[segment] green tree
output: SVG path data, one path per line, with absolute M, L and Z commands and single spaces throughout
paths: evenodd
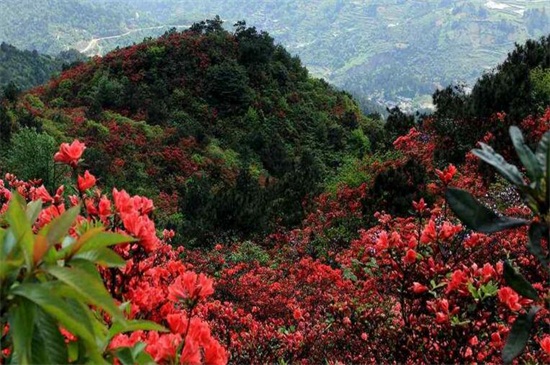
M 33 179 L 42 179 L 46 187 L 53 188 L 54 180 L 54 165 L 52 158 L 56 150 L 57 145 L 53 137 L 43 133 L 38 133 L 32 129 L 25 128 L 13 135 L 7 158 L 9 170 L 15 174 L 18 178 L 26 180 Z
M 221 64 L 211 67 L 208 71 L 206 77 L 206 89 L 205 93 L 207 100 L 223 114 L 247 110 L 253 98 L 253 91 L 248 85 L 249 81 L 245 69 L 236 62 L 231 59 Z
M 415 119 L 413 115 L 409 115 L 402 112 L 399 107 L 395 107 L 388 110 L 389 114 L 384 128 L 387 134 L 388 142 L 391 143 L 399 136 L 407 134 L 409 130 L 415 126 Z

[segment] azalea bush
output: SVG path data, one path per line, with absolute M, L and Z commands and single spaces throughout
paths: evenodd
M 167 230 L 160 239 L 150 216 L 154 208 L 151 200 L 138 196 L 131 197 L 124 191 L 113 190 L 113 202 L 96 187 L 96 179 L 88 170 L 79 175 L 79 168 L 85 145 L 75 140 L 72 144 L 64 143 L 54 157 L 56 162 L 68 165 L 76 176 L 76 186 L 60 187 L 52 196 L 38 179 L 30 182 L 21 181 L 8 173 L 4 181 L 0 180 L 0 239 L 2 246 L 0 254 L 2 353 L 1 363 L 103 363 L 110 362 L 127 364 L 142 363 L 223 364 L 228 361 L 228 353 L 211 333 L 209 325 L 201 318 L 201 308 L 207 303 L 205 299 L 213 293 L 212 280 L 189 269 L 179 259 L 180 251 L 173 250 L 168 242 L 175 235 Z
M 479 202 L 467 191 L 456 189 L 449 189 L 446 195 L 451 207 L 460 219 L 472 229 L 485 233 L 492 233 L 522 226 L 529 225 L 528 231 L 527 248 L 538 262 L 535 266 L 536 272 L 530 274 L 531 281 L 535 275 L 545 277 L 547 284 L 550 272 L 548 244 L 550 240 L 550 223 L 548 219 L 550 211 L 550 131 L 542 136 L 535 153 L 528 147 L 520 130 L 512 125 L 510 129 L 510 136 L 518 156 L 523 165 L 529 181 L 527 183 L 517 167 L 509 163 L 499 154 L 486 144 L 480 142 L 481 148 L 471 151 L 477 156 L 494 167 L 505 179 L 518 188 L 532 214 L 527 220 L 508 216 L 500 216 Z M 524 310 L 522 305 L 517 304 L 515 310 L 521 310 L 515 321 L 503 353 L 504 362 L 509 363 L 522 352 L 529 340 L 530 334 L 539 311 L 547 312 L 550 307 L 550 291 L 548 286 L 534 285 L 524 276 L 514 268 L 511 262 L 507 260 L 504 265 L 504 276 L 508 286 L 509 296 L 529 298 L 529 308 Z M 547 348 L 550 337 L 547 332 L 542 341 Z M 523 261 L 524 257 L 510 255 L 512 260 Z M 549 324 L 543 320 L 543 326 Z
M 442 169 L 435 168 L 430 135 L 414 130 L 395 143 L 406 158 L 415 158 L 425 167 L 430 178 L 426 187 L 432 193 L 433 204 L 421 199 L 411 203 L 409 216 L 396 217 L 383 212 L 376 213 L 376 223 L 368 227 L 363 206 L 369 193 L 368 183 L 356 188 L 343 187 L 334 195 L 320 195 L 303 225 L 291 231 L 281 230 L 256 243 L 270 255 L 268 260 L 231 262 L 235 252 L 240 252 L 240 243 L 228 247 L 219 245 L 206 256 L 188 250 L 186 259 L 216 277 L 215 302 L 208 306 L 208 317 L 213 328 L 226 334 L 225 343 L 236 362 L 264 363 L 268 362 L 335 363 L 441 363 L 474 362 L 500 363 L 506 342 L 513 336 L 513 324 L 536 302 L 516 291 L 507 280 L 510 274 L 507 258 L 527 277 L 541 299 L 549 289 L 548 278 L 527 246 L 528 231 L 520 227 L 490 235 L 471 231 L 468 225 L 457 221 L 447 206 L 444 193 L 451 186 L 467 189 L 491 204 L 497 203 L 495 197 L 486 195 L 490 190 L 482 178 L 475 155 L 469 153 L 463 166 L 449 165 Z M 545 363 L 550 361 L 549 311 L 543 307 L 537 314 L 526 349 L 518 358 L 519 363 Z M 502 205 L 507 213 L 521 220 L 531 220 L 531 211 L 515 199 L 503 199 Z M 341 239 L 333 234 L 345 226 L 349 236 Z M 394 161 L 386 166 L 372 166 L 373 170 L 382 171 L 399 163 Z M 361 231 L 353 235 L 353 227 L 362 227 Z M 322 253 L 317 249 L 322 244 Z

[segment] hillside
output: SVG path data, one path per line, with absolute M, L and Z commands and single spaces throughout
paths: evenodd
M 74 66 L 43 85 L 0 102 L 0 300 L 2 304 L 0 362 L 146 364 L 345 364 L 550 363 L 550 252 L 550 37 L 518 44 L 501 65 L 477 81 L 471 93 L 452 85 L 434 95 L 437 113 L 413 117 L 393 108 L 384 125 L 363 116 L 349 95 L 310 75 L 300 62 L 266 34 L 239 23 L 231 33 L 223 29 L 219 18 L 195 24 L 186 32 L 173 32 Z
M 21 126 L 37 127 L 60 140 L 77 137 L 92 146 L 87 152 L 90 171 L 100 177 L 103 186 L 120 186 L 132 192 L 144 192 L 170 207 L 160 213 L 168 226 L 175 226 L 191 238 L 211 239 L 221 234 L 247 236 L 280 225 L 297 224 L 303 217 L 302 199 L 318 194 L 337 168 L 349 156 L 358 158 L 384 142 L 381 126 L 362 115 L 357 106 L 347 93 L 337 91 L 325 82 L 310 77 L 298 58 L 290 56 L 282 46 L 276 46 L 269 35 L 241 25 L 231 33 L 223 29 L 219 19 L 195 24 L 190 30 L 180 33 L 174 31 L 135 46 L 121 49 L 66 71 L 48 83 L 26 95 L 4 115 L 8 118 L 16 118 Z M 6 123 L 5 135 L 17 133 L 16 123 Z
M 350 94 L 310 75 L 308 69 L 267 33 L 239 22 L 229 31 L 219 17 L 193 24 L 186 32 L 172 31 L 73 65 L 40 86 L 17 94 L 10 83 L 0 105 L 0 363 L 211 364 L 347 364 L 550 363 L 550 35 L 514 46 L 504 61 L 468 88 L 456 83 L 434 93 L 435 113 L 409 115 L 396 108 L 388 109 L 385 124 L 374 115 L 364 116 Z M 54 59 L 3 44 L 0 48 L 11 66 Z M 173 2 L 140 2 L 144 18 L 163 3 L 162 22 L 180 16 Z M 487 12 L 514 17 L 523 11 L 521 3 L 483 2 Z M 489 15 L 455 1 L 438 2 L 468 20 Z M 335 16 L 350 4 L 332 2 L 325 12 Z M 122 0 L 102 0 L 114 9 L 123 9 Z M 436 3 L 417 2 L 415 9 L 428 9 Z M 301 2 L 286 2 L 290 10 Z M 383 15 L 383 5 L 371 10 Z
M 330 1 L 234 1 L 208 0 L 199 2 L 186 0 L 103 0 L 95 3 L 87 0 L 38 1 L 27 7 L 21 2 L 10 0 L 2 4 L 4 16 L 0 20 L 0 39 L 19 47 L 53 53 L 71 47 L 90 54 L 103 54 L 111 49 L 141 41 L 144 37 L 157 36 L 174 25 L 181 30 L 196 21 L 220 15 L 228 26 L 243 19 L 251 26 L 267 31 L 292 54 L 298 54 L 313 75 L 320 77 L 354 94 L 407 109 L 430 107 L 430 96 L 436 88 L 445 86 L 453 82 L 465 82 L 470 85 L 485 71 L 489 70 L 503 60 L 514 44 L 523 42 L 529 38 L 538 38 L 550 32 L 550 1 L 522 1 L 514 0 L 492 1 L 479 0 L 471 1 L 411 1 L 373 0 L 362 2 Z
M 75 62 L 83 61 L 86 57 L 74 50 L 66 51 L 62 52 L 54 57 L 47 55 L 41 54 L 35 51 L 20 50 L 11 45 L 2 42 L 0 45 L 0 90 L 10 83 L 12 83 L 19 89 L 24 90 L 44 83 L 50 79 L 53 75 L 60 72 L 65 64 L 67 66 Z

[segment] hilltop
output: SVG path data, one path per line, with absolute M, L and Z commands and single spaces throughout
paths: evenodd
M 119 186 L 135 193 L 146 193 L 167 207 L 159 212 L 166 224 L 193 238 L 211 239 L 223 233 L 245 237 L 280 225 L 295 224 L 303 218 L 302 200 L 316 195 L 348 156 L 360 157 L 383 143 L 383 131 L 380 124 L 363 116 L 349 94 L 336 90 L 324 81 L 310 77 L 298 58 L 293 57 L 267 34 L 241 24 L 232 33 L 224 30 L 219 19 L 195 24 L 186 32 L 173 31 L 131 47 L 120 49 L 63 72 L 59 77 L 23 96 L 6 114 L 20 121 L 19 126 L 35 127 L 60 140 L 79 138 L 91 146 L 87 152 L 90 171 L 100 177 L 103 186 Z M 18 133 L 17 124 L 10 123 L 4 135 Z

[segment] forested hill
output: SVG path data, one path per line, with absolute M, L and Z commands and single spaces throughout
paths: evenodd
M 3 42 L 0 45 L 0 90 L 11 83 L 18 89 L 25 89 L 42 84 L 49 80 L 55 74 L 62 70 L 63 65 L 69 65 L 75 62 L 84 60 L 86 57 L 74 50 L 64 51 L 54 57 L 48 55 L 40 54 L 36 51 L 20 50 L 13 46 Z
M 166 204 L 166 209 L 159 210 L 165 223 L 192 237 L 220 237 L 220 232 L 250 235 L 278 225 L 295 224 L 303 218 L 302 199 L 320 192 L 337 167 L 349 156 L 359 158 L 382 142 L 382 125 L 363 116 L 355 103 L 347 93 L 338 91 L 322 80 L 311 78 L 297 57 L 293 57 L 267 34 L 241 24 L 231 32 L 224 30 L 219 19 L 195 24 L 190 30 L 180 33 L 174 31 L 131 47 L 120 49 L 64 72 L 59 77 L 23 96 L 15 103 L 5 102 L 2 130 L 3 137 L 17 134 L 20 126 L 36 127 L 61 141 L 70 138 L 80 138 L 90 146 L 86 153 L 90 169 L 105 186 L 116 186 L 158 198 L 158 205 Z

